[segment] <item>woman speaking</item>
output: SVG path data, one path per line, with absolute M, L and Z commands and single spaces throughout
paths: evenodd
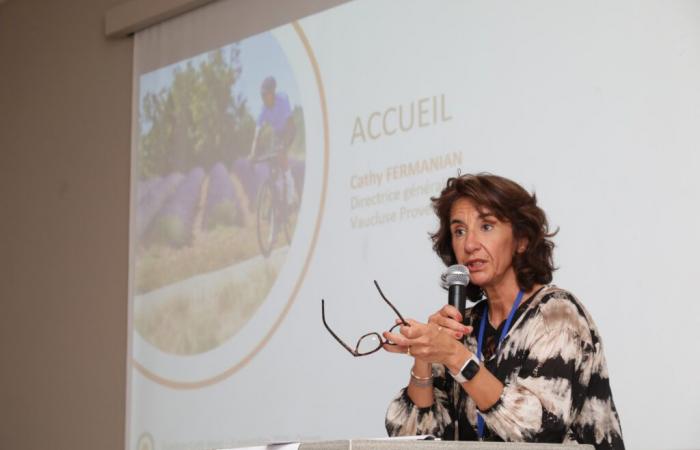
M 409 383 L 390 404 L 386 416 L 386 428 L 390 436 L 431 434 L 443 439 L 575 443 L 593 444 L 598 449 L 624 449 L 621 428 L 611 392 L 601 338 L 588 312 L 572 294 L 551 284 L 553 270 L 552 243 L 545 214 L 537 205 L 536 198 L 512 180 L 489 174 L 477 174 L 450 178 L 440 196 L 431 200 L 441 223 L 432 237 L 434 249 L 446 265 L 464 264 L 470 272 L 468 296 L 471 300 L 485 299 L 462 315 L 456 308 L 448 305 L 431 315 L 427 324 L 411 320 L 397 332 L 384 332 L 385 350 L 414 358 Z

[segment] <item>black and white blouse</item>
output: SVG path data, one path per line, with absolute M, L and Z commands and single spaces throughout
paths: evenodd
M 600 336 L 588 312 L 571 293 L 549 284 L 523 302 L 515 313 L 511 329 L 503 342 L 499 354 L 494 354 L 503 325 L 495 329 L 487 322 L 483 348 L 484 365 L 505 385 L 500 399 L 489 409 L 481 412 L 484 419 L 484 440 L 593 444 L 598 449 L 624 449 L 619 418 L 613 400 Z M 386 428 L 390 436 L 431 434 L 446 440 L 476 440 L 477 407 L 475 403 L 458 383 L 453 380 L 443 365 L 433 364 L 435 403 L 430 407 L 420 408 L 415 406 L 404 388 L 389 406 L 386 417 Z M 466 312 L 465 323 L 474 325 L 474 330 L 464 341 L 469 350 L 476 353 L 478 325 L 485 308 L 485 300 Z

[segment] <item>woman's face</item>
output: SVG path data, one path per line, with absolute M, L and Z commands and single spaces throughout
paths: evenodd
M 499 221 L 489 210 L 484 208 L 478 209 L 474 203 L 469 198 L 461 198 L 453 203 L 450 214 L 450 224 L 452 247 L 458 263 L 468 266 L 471 282 L 485 289 L 497 286 L 508 277 L 516 277 L 512 264 L 512 258 L 515 252 L 517 243 L 514 238 L 511 223 Z

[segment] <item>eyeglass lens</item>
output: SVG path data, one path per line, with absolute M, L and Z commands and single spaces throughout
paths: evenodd
M 357 344 L 356 348 L 356 352 L 362 355 L 373 353 L 381 348 L 383 344 L 396 345 L 392 342 L 388 340 L 384 341 L 378 333 L 368 333 L 360 338 Z M 391 333 L 398 333 L 402 324 L 396 324 L 388 331 Z
M 368 334 L 360 338 L 357 345 L 356 350 L 360 355 L 368 354 L 377 351 L 382 345 L 382 340 L 380 336 L 376 333 L 368 333 Z

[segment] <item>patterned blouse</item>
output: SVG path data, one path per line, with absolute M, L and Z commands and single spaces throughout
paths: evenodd
M 499 354 L 494 354 L 504 323 L 496 329 L 488 324 L 485 331 L 483 350 L 485 365 L 505 386 L 499 401 L 481 414 L 484 420 L 484 440 L 593 444 L 596 449 L 624 449 L 619 418 L 613 401 L 600 335 L 589 314 L 572 294 L 553 285 L 547 285 L 523 302 L 515 313 L 511 329 L 503 342 Z M 459 383 L 455 382 L 442 365 L 433 364 L 435 404 L 421 409 L 414 405 L 404 388 L 389 406 L 386 416 L 386 428 L 390 436 L 430 434 L 446 440 L 476 440 L 477 406 Z M 476 352 L 478 325 L 485 308 L 485 300 L 466 312 L 465 323 L 475 326 L 473 332 L 464 339 L 469 351 Z

